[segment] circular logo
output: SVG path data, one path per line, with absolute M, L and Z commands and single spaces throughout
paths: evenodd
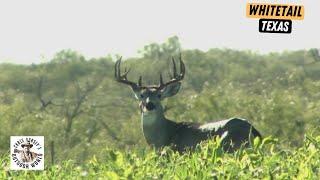
M 44 150 L 43 145 L 43 136 L 15 136 L 11 137 L 11 169 L 18 170 L 29 170 L 27 169 L 34 170 L 39 170 L 43 169 L 44 153 L 43 155 Z

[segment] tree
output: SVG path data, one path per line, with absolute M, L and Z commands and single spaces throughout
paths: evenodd
M 178 54 L 181 48 L 181 45 L 177 36 L 172 36 L 174 37 L 170 37 L 166 42 L 161 44 L 153 43 L 150 44 L 145 46 L 143 50 L 139 51 L 139 53 L 143 54 L 143 57 L 148 59 L 152 59 L 156 60 L 165 59 L 175 54 Z

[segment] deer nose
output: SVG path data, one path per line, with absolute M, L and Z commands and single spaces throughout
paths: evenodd
M 155 109 L 155 105 L 151 102 L 147 102 L 146 106 L 145 106 L 148 111 L 150 111 L 154 109 Z

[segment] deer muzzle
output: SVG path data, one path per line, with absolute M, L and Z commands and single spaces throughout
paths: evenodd
M 156 108 L 155 104 L 148 100 L 150 99 L 148 98 L 147 97 L 146 101 L 141 101 L 139 107 L 140 105 L 141 112 L 151 111 L 155 109 Z
M 147 107 L 145 108 L 149 111 L 151 111 L 155 109 L 155 105 L 151 102 L 148 102 L 145 107 Z

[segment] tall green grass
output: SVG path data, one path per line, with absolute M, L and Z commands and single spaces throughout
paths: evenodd
M 291 149 L 280 149 L 278 140 L 268 137 L 262 140 L 256 138 L 251 148 L 242 148 L 234 153 L 224 153 L 219 145 L 219 140 L 202 143 L 192 152 L 188 152 L 180 154 L 167 148 L 158 151 L 154 150 L 138 149 L 125 152 L 107 148 L 103 150 L 104 158 L 98 158 L 93 155 L 91 159 L 85 163 L 77 165 L 74 161 L 66 160 L 59 164 L 53 165 L 47 164 L 44 171 L 9 171 L 9 158 L 7 153 L 1 158 L 0 179 L 95 179 L 99 178 L 106 179 L 318 179 L 320 176 L 320 136 L 316 137 L 306 135 L 302 147 Z

